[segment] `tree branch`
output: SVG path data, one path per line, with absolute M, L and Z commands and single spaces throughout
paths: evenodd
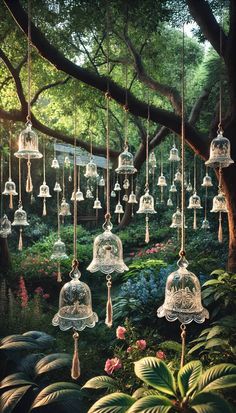
M 59 85 L 63 85 L 67 83 L 70 79 L 69 75 L 68 77 L 63 80 L 60 80 L 50 84 L 44 86 L 37 91 L 34 96 L 32 100 L 31 101 L 31 106 L 33 106 L 36 102 L 40 95 L 41 94 L 45 91 L 51 88 L 55 87 Z
M 190 113 L 188 121 L 190 125 L 195 125 L 199 118 L 201 110 L 203 105 L 207 100 L 209 96 L 210 92 L 210 88 L 204 88 L 201 94 L 194 104 Z

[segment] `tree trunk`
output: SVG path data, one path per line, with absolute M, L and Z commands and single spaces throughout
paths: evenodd
M 9 251 L 7 238 L 0 238 L 0 271 L 2 274 L 6 274 L 8 270 L 9 270 L 11 266 L 11 262 L 10 255 Z

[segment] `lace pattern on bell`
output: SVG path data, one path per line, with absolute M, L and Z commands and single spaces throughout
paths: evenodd
M 69 320 L 62 317 L 61 317 L 58 312 L 54 317 L 52 321 L 53 326 L 59 326 L 60 330 L 65 331 L 71 329 L 69 328 L 74 328 L 75 330 L 80 331 L 84 330 L 86 327 L 91 328 L 93 328 L 98 320 L 98 316 L 97 315 L 94 311 L 90 316 L 84 319 L 71 319 Z

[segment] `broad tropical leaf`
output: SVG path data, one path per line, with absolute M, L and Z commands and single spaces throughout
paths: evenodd
M 211 328 L 207 336 L 207 340 L 211 339 L 216 336 L 220 334 L 224 331 L 224 327 L 219 325 L 215 325 L 215 326 Z
M 24 396 L 31 387 L 31 385 L 27 385 L 25 386 L 21 386 L 19 389 L 18 387 L 7 391 L 2 394 L 1 398 L 1 413 L 11 413 L 13 410 Z
M 159 396 L 151 395 L 142 398 L 135 402 L 128 411 L 128 413 L 166 413 L 173 407 L 173 403 L 167 398 L 163 396 Z
M 190 404 L 193 410 L 198 413 L 232 413 L 232 411 L 229 405 L 223 398 L 216 394 L 214 394 L 207 392 L 206 393 L 202 392 L 203 393 L 198 394 L 191 402 Z
M 119 387 L 116 381 L 112 378 L 108 376 L 97 376 L 99 377 L 95 377 L 87 381 L 83 387 L 84 388 L 102 389 L 103 388 L 115 391 L 119 389 Z
M 16 374 L 20 374 L 22 373 L 17 373 L 15 374 L 13 374 L 6 377 L 4 379 L 0 384 L 0 389 L 6 391 L 7 388 L 19 387 L 20 386 L 30 385 L 37 386 L 37 384 L 31 381 L 23 374 L 23 376 L 14 377 L 16 376 Z
M 223 347 L 227 345 L 227 340 L 226 340 L 219 338 L 213 338 L 209 340 L 208 340 L 205 346 L 205 350 L 206 349 L 219 346 Z
M 1 345 L 8 342 L 14 342 L 12 341 L 22 340 L 22 335 L 18 334 L 14 334 L 16 335 L 10 335 L 5 337 L 1 339 L 1 342 L 0 340 Z
M 199 361 L 191 361 L 179 370 L 178 375 L 178 384 L 180 391 L 182 397 L 183 397 L 190 394 L 195 388 L 197 384 L 202 373 L 202 363 Z
M 38 361 L 35 367 L 35 371 L 36 375 L 39 375 L 43 373 L 47 373 L 53 370 L 58 369 L 72 365 L 71 364 L 72 358 L 71 360 L 71 355 L 63 353 L 55 353 L 46 356 L 42 358 L 42 359 Z
M 29 331 L 21 335 L 24 337 L 29 337 L 36 341 L 40 347 L 41 348 L 46 348 L 52 345 L 55 340 L 55 338 L 48 334 L 44 332 L 38 331 Z
M 205 344 L 204 342 L 203 342 L 199 342 L 201 343 L 198 343 L 194 346 L 188 351 L 188 354 L 191 354 L 197 350 L 198 350 L 206 345 Z
M 210 368 L 205 372 L 203 374 L 199 382 L 198 387 L 198 391 L 209 391 L 216 390 L 229 387 L 236 387 L 236 366 L 232 364 L 220 364 Z
M 138 388 L 132 395 L 135 399 L 140 399 L 142 397 L 152 395 L 158 395 L 159 397 L 160 393 L 157 391 L 159 390 L 150 389 L 144 388 L 146 387 L 140 387 L 142 388 Z
M 176 392 L 176 386 L 174 378 L 172 373 L 169 369 L 164 362 L 154 357 L 145 357 L 135 363 L 135 373 L 142 381 L 163 393 L 169 394 L 174 396 Z
M 88 413 L 126 413 L 135 401 L 135 399 L 130 396 L 123 393 L 112 393 L 112 394 L 105 396 L 100 399 L 89 409 Z
M 35 373 L 34 375 L 35 370 L 35 366 L 39 360 L 43 358 L 45 354 L 41 353 L 32 353 L 34 354 L 30 354 L 23 358 L 21 358 L 19 366 L 19 370 L 23 372 L 29 377 L 35 377 Z
M 78 399 L 78 401 L 82 399 L 80 392 L 80 387 L 74 383 L 64 382 L 53 383 L 53 384 L 46 387 L 38 394 L 33 403 L 30 410 L 31 411 L 36 408 L 48 405 L 56 402 L 60 402 L 61 404 L 66 403 L 72 399 Z
M 17 351 L 30 350 L 38 349 L 39 347 L 39 345 L 37 343 L 30 340 L 24 341 L 21 339 L 22 340 L 11 342 L 5 342 L 0 348 L 2 350 L 13 350 Z

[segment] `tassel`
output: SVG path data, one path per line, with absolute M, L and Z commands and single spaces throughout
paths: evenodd
M 195 207 L 194 210 L 194 214 L 193 229 L 196 230 L 197 228 L 197 213 Z
M 74 343 L 74 352 L 72 362 L 71 375 L 72 379 L 76 380 L 77 379 L 80 377 L 80 364 L 78 354 L 78 341 L 79 335 L 76 331 L 73 335 Z
M 22 228 L 20 228 L 20 233 L 18 246 L 18 250 L 21 251 L 22 251 L 23 247 L 22 231 Z
M 161 203 L 163 203 L 163 186 L 161 186 Z
M 133 205 L 132 203 L 131 209 L 132 211 L 131 216 L 134 217 L 134 210 Z
M 31 163 L 29 159 L 27 163 L 28 170 L 27 174 L 26 187 L 26 191 L 27 193 L 31 193 L 33 191 L 33 187 L 31 175 Z
M 13 196 L 10 192 L 9 206 L 10 209 L 13 209 Z
M 149 228 L 149 219 L 147 215 L 146 218 L 146 226 L 145 239 L 145 243 L 149 243 L 150 239 Z
M 60 262 L 58 262 L 57 271 L 58 269 L 57 274 L 57 282 L 62 282 L 61 273 Z
M 219 214 L 219 222 L 218 235 L 218 239 L 219 243 L 222 243 L 223 241 L 223 235 L 222 224 L 222 220 L 221 211 Z
M 111 296 L 111 288 L 112 284 L 111 279 L 111 275 L 109 275 L 106 277 L 107 281 L 107 300 L 106 313 L 106 317 L 105 324 L 110 328 L 112 327 L 113 321 L 113 310 Z
M 43 211 L 42 215 L 45 216 L 47 215 L 46 204 L 46 198 L 44 198 L 43 201 Z
M 121 218 L 119 213 L 118 215 L 118 222 L 119 224 L 121 222 Z

